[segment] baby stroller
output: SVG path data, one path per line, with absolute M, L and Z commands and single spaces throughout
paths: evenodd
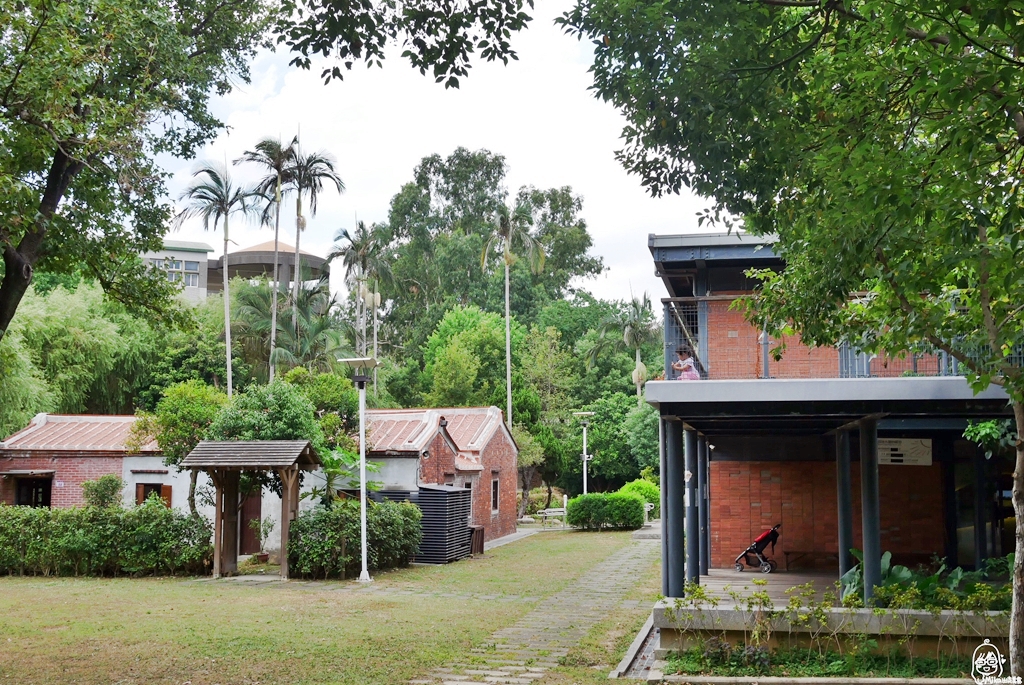
M 777 567 L 777 563 L 763 554 L 764 550 L 771 544 L 773 553 L 777 541 L 780 535 L 778 531 L 782 524 L 776 524 L 772 529 L 764 531 L 735 559 L 735 568 L 738 573 L 744 571 L 744 565 L 759 568 L 761 572 L 766 574 L 775 571 Z M 756 563 L 751 561 L 750 554 L 756 558 Z

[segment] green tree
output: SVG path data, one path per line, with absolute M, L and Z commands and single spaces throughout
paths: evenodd
M 350 70 L 355 61 L 363 60 L 369 65 L 381 66 L 388 44 L 397 43 L 405 47 L 402 54 L 423 74 L 429 69 L 437 82 L 444 82 L 446 87 L 458 87 L 460 78 L 468 74 L 470 56 L 477 50 L 486 61 L 518 59 L 509 42 L 510 33 L 524 29 L 531 18 L 523 11 L 525 2 L 485 2 L 456 6 L 436 0 L 419 0 L 401 5 L 347 5 L 341 12 L 336 4 L 322 0 L 285 0 L 278 23 L 279 39 L 299 54 L 291 62 L 308 69 L 311 63 L 310 55 L 337 55 Z M 343 78 L 342 68 L 336 65 L 323 70 L 322 76 L 326 81 Z
M 106 508 L 118 506 L 122 503 L 122 494 L 125 483 L 118 475 L 108 474 L 94 480 L 83 481 L 82 486 L 83 498 L 87 506 Z
M 462 335 L 457 335 L 449 341 L 447 345 L 438 352 L 432 361 L 431 371 L 432 383 L 430 391 L 424 399 L 427 406 L 442 407 L 479 405 L 485 402 L 476 382 L 481 364 L 480 360 L 465 341 Z
M 289 189 L 284 180 L 294 162 L 298 140 L 296 136 L 288 145 L 284 145 L 280 138 L 264 138 L 257 143 L 252 151 L 246 151 L 235 163 L 246 162 L 258 165 L 268 172 L 257 184 L 255 190 L 263 196 L 274 198 L 268 203 L 267 208 L 274 207 L 274 260 L 271 293 L 271 316 L 268 359 L 268 372 L 269 382 L 274 382 L 275 368 L 269 361 L 273 357 L 276 344 L 278 306 L 277 301 L 279 286 L 279 248 L 280 208 L 284 193 Z M 263 221 L 267 222 L 268 216 L 264 211 Z
M 316 419 L 313 405 L 297 387 L 276 379 L 271 385 L 251 385 L 229 401 L 217 415 L 207 433 L 209 439 L 224 440 L 309 440 L 318 455 L 327 453 L 321 431 Z
M 330 154 L 323 151 L 312 152 L 304 155 L 296 139 L 296 149 L 288 171 L 288 179 L 296 193 L 296 238 L 293 268 L 292 319 L 293 333 L 297 338 L 300 333 L 298 326 L 299 318 L 298 303 L 300 295 L 301 275 L 300 238 L 307 222 L 303 214 L 303 196 L 308 194 L 310 216 L 316 216 L 318 199 L 327 184 L 333 185 L 338 193 L 345 192 L 345 185 L 335 170 L 335 160 Z
M 525 516 L 529 502 L 530 487 L 539 465 L 543 463 L 545 455 L 543 446 L 521 425 L 511 427 L 513 437 L 519 449 L 517 460 L 518 474 L 522 489 L 522 493 L 518 513 L 518 518 Z
M 652 405 L 645 403 L 642 406 L 632 408 L 625 418 L 624 429 L 630 453 L 640 469 L 650 468 L 660 476 L 659 427 L 660 414 Z
M 3 247 L 3 268 L 0 283 L 0 339 L 8 329 L 38 267 L 53 273 L 87 273 L 101 284 L 106 293 L 134 311 L 147 311 L 150 318 L 180 319 L 174 284 L 151 270 L 137 255 L 161 247 L 170 210 L 165 201 L 164 175 L 154 162 L 155 155 L 167 153 L 188 158 L 223 127 L 208 107 L 211 92 L 227 93 L 235 82 L 248 82 L 248 63 L 265 31 L 270 17 L 269 4 L 256 0 L 233 2 L 163 2 L 155 0 L 69 1 L 31 0 L 0 6 L 4 38 L 0 43 L 0 198 L 0 243 Z
M 481 257 L 481 268 L 485 269 L 491 252 L 496 250 L 501 252 L 504 267 L 505 349 L 507 412 L 508 425 L 513 426 L 512 407 L 512 379 L 511 326 L 509 273 L 510 267 L 517 257 L 513 253 L 514 246 L 519 246 L 525 254 L 534 270 L 539 270 L 543 267 L 544 257 L 543 249 L 530 233 L 533 220 L 531 209 L 527 204 L 519 202 L 511 209 L 503 203 L 494 215 L 491 232 L 484 246 Z
M 644 346 L 659 340 L 661 336 L 660 326 L 654 316 L 648 295 L 645 292 L 641 298 L 634 297 L 609 317 L 603 321 L 599 330 L 597 343 L 591 350 L 591 361 L 595 360 L 604 349 L 611 348 L 617 350 L 627 350 L 633 353 L 635 365 L 632 374 L 632 381 L 636 388 L 637 406 L 643 406 L 642 388 L 647 376 L 647 369 L 642 360 L 642 350 Z
M 193 175 L 196 180 L 181 194 L 181 199 L 188 202 L 176 219 L 179 223 L 191 217 L 201 217 L 205 230 L 210 230 L 211 224 L 214 228 L 223 217 L 223 237 L 224 241 L 223 276 L 224 321 L 227 392 L 229 397 L 233 394 L 231 353 L 231 307 L 228 268 L 229 218 L 231 214 L 240 213 L 244 216 L 254 215 L 256 208 L 254 202 L 255 190 L 234 185 L 226 168 L 220 168 L 210 164 L 203 164 Z
M 335 245 L 328 257 L 329 262 L 340 257 L 345 270 L 346 279 L 351 291 L 355 292 L 357 312 L 357 325 L 361 335 L 357 339 L 357 354 L 365 356 L 367 352 L 366 317 L 365 306 L 368 298 L 372 303 L 374 308 L 373 318 L 374 334 L 373 358 L 378 357 L 377 340 L 377 315 L 380 287 L 383 282 L 390 283 L 392 279 L 387 238 L 384 234 L 387 227 L 376 224 L 368 229 L 363 221 L 359 221 L 354 232 L 350 233 L 346 228 L 339 229 L 334 238 Z M 368 287 L 369 292 L 363 292 Z
M 788 265 L 782 274 L 761 274 L 764 284 L 751 318 L 776 333 L 791 321 L 806 343 L 824 345 L 845 341 L 865 351 L 946 353 L 958 360 L 975 389 L 1000 384 L 1011 397 L 1018 435 L 1024 427 L 1024 264 L 1020 254 L 1024 221 L 1017 173 L 1024 156 L 1024 80 L 1019 53 L 1024 37 L 1019 8 L 1000 0 L 965 3 L 869 1 L 854 5 L 823 2 L 685 2 L 646 14 L 619 0 L 584 0 L 563 20 L 570 31 L 595 39 L 595 91 L 624 111 L 628 121 L 621 159 L 656 194 L 686 186 L 716 202 L 712 215 L 739 217 L 754 233 L 779 235 L 775 248 Z M 1017 528 L 1010 638 L 1011 673 L 1024 675 L 1024 442 L 1018 441 L 1012 498 Z
M 25 427 L 33 416 L 38 413 L 51 410 L 53 406 L 52 394 L 41 372 L 35 366 L 27 349 L 16 331 L 12 331 L 0 341 L 0 435 L 7 436 Z
M 150 440 L 155 440 L 163 454 L 165 465 L 178 467 L 184 458 L 206 437 L 210 427 L 228 400 L 226 393 L 195 379 L 169 386 L 165 389 L 153 413 L 137 412 L 138 418 L 132 429 L 129 446 L 137 450 Z M 195 499 L 197 472 L 191 470 L 188 503 L 192 515 L 198 515 Z
M 594 412 L 588 431 L 588 452 L 593 458 L 588 465 L 589 491 L 615 490 L 638 477 L 640 469 L 629 447 L 626 423 L 629 412 L 637 408 L 626 393 L 616 393 L 601 398 L 582 409 Z M 563 465 L 562 484 L 569 493 L 579 493 L 582 489 L 582 428 L 577 420 L 573 420 L 569 441 L 570 448 L 564 451 L 565 461 Z

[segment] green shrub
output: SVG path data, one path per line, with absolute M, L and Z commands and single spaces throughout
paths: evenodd
M 292 524 L 289 533 L 289 569 L 296 575 L 317 578 L 344 577 L 357 573 L 360 567 L 360 527 L 358 502 L 351 500 L 335 501 L 331 507 L 318 506 L 314 509 L 302 512 Z M 421 539 L 421 513 L 418 507 L 409 503 L 385 502 L 367 504 L 368 568 L 375 570 L 405 566 L 418 549 Z
M 616 529 L 635 529 L 643 526 L 644 500 L 638 495 L 626 493 L 594 493 L 579 496 L 569 501 L 566 515 L 568 524 L 574 527 L 589 530 L 597 530 L 605 528 Z
M 101 508 L 116 506 L 122 504 L 122 492 L 124 488 L 124 482 L 119 476 L 112 474 L 107 474 L 96 480 L 85 481 L 82 483 L 83 497 L 87 505 Z
M 626 484 L 618 491 L 622 493 L 632 494 L 640 496 L 646 503 L 653 504 L 654 508 L 650 514 L 650 519 L 655 519 L 660 518 L 660 491 L 659 486 L 649 480 L 641 478 Z
M 156 497 L 139 506 L 128 509 L 113 506 L 58 509 L 0 506 L 0 574 L 57 576 L 74 575 L 120 575 L 205 574 L 212 560 L 211 526 L 204 518 L 186 515 L 168 508 Z

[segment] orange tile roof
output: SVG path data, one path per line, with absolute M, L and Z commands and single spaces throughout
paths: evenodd
M 136 420 L 134 416 L 81 415 L 58 415 L 41 413 L 35 416 L 27 427 L 13 434 L 0 443 L 0 449 L 23 450 L 86 451 L 116 451 L 127 452 L 125 443 Z M 141 447 L 141 452 L 150 453 L 160 451 L 154 440 Z
M 512 439 L 500 410 L 493 407 L 487 407 L 374 410 L 367 410 L 368 432 L 368 442 L 371 452 L 421 452 L 427 448 L 439 429 L 442 417 L 447 423 L 445 429 L 459 452 L 457 464 L 461 470 L 480 470 L 480 453 L 496 430 L 502 430 Z

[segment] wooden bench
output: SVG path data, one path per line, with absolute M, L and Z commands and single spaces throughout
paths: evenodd
M 561 517 L 562 521 L 562 527 L 566 527 L 566 510 L 565 506 L 560 508 L 550 508 L 539 511 L 537 515 L 541 518 L 542 527 L 544 527 L 548 518 L 557 518 Z

